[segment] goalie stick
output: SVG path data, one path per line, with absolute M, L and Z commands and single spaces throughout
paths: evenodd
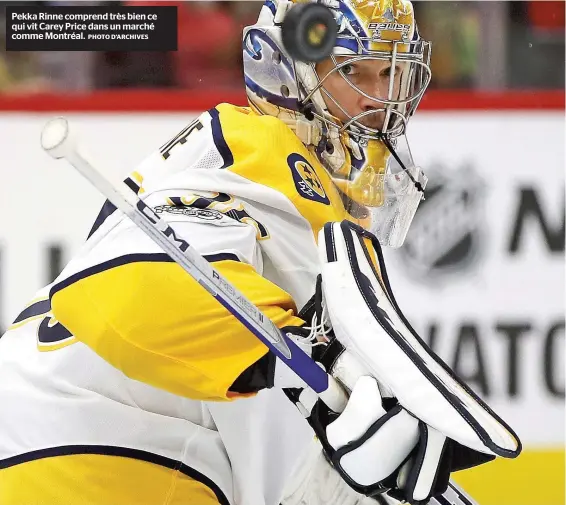
M 41 134 L 41 146 L 53 159 L 65 159 L 75 168 L 100 192 L 153 240 L 178 264 L 273 352 L 286 365 L 292 370 L 335 412 L 342 412 L 347 402 L 347 396 L 342 387 L 281 331 L 253 304 L 241 293 L 218 273 L 189 243 L 182 238 L 129 188 L 123 183 L 115 186 L 97 170 L 79 146 L 78 137 L 66 118 L 58 117 L 47 122 Z M 449 489 L 440 497 L 429 500 L 428 505 L 477 505 L 474 501 L 450 481 Z
M 42 131 L 41 142 L 43 149 L 56 159 L 64 158 L 98 189 L 105 197 L 127 216 L 153 240 L 177 263 L 300 377 L 303 381 L 309 385 L 332 410 L 340 412 L 347 402 L 346 394 L 339 384 L 320 367 L 290 339 L 273 324 L 262 312 L 227 281 L 186 241 L 182 238 L 129 188 L 123 183 L 116 187 L 96 169 L 79 146 L 77 137 L 66 118 L 55 118 L 47 123 Z

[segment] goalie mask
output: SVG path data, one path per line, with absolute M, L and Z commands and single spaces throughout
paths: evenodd
M 420 38 L 414 19 L 413 8 L 408 0 L 321 0 L 330 9 L 338 26 L 338 36 L 330 59 L 318 64 L 293 61 L 282 44 L 281 23 L 294 2 L 283 0 L 267 0 L 262 8 L 257 24 L 244 29 L 243 54 L 245 84 L 250 105 L 256 112 L 277 117 L 286 123 L 327 169 L 340 193 L 346 209 L 352 220 L 378 236 L 383 246 L 398 247 L 402 244 L 423 194 L 427 179 L 413 161 L 405 135 L 407 125 L 430 81 L 430 45 Z M 351 107 L 352 96 L 363 100 L 363 106 Z

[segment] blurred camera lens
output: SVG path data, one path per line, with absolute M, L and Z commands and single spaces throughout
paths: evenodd
M 336 42 L 338 28 L 334 17 L 328 8 L 320 4 L 299 4 L 292 7 L 286 15 L 282 25 L 282 37 L 284 46 L 293 59 L 305 62 L 317 62 L 329 57 Z

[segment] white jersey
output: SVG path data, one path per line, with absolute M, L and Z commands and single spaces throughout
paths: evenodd
M 53 283 L 40 290 L 0 340 L 0 469 L 55 454 L 90 452 L 139 458 L 183 471 L 213 489 L 220 503 L 255 505 L 279 505 L 287 480 L 300 461 L 314 435 L 310 427 L 280 389 L 272 387 L 273 363 L 263 345 L 133 224 L 107 202 L 86 243 Z M 340 197 L 324 169 L 287 126 L 275 118 L 253 114 L 250 110 L 223 104 L 204 114 L 139 166 L 126 180 L 132 189 L 272 320 L 280 327 L 304 324 L 296 315 L 312 295 L 319 270 L 315 236 L 325 222 L 346 218 Z M 264 387 L 255 387 L 257 376 L 265 380 Z

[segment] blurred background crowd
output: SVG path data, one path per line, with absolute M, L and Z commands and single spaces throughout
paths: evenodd
M 0 93 L 59 92 L 79 92 L 97 89 L 132 88 L 224 89 L 242 89 L 241 63 L 241 37 L 243 26 L 255 23 L 261 4 L 259 0 L 234 1 L 158 1 L 90 1 L 0 2 L 0 11 L 3 18 L 6 5 L 117 5 L 178 5 L 179 29 L 178 52 L 131 52 L 6 52 L 4 32 L 0 57 Z M 422 36 L 433 42 L 432 77 L 431 88 L 495 90 L 510 89 L 560 89 L 564 87 L 565 69 L 565 1 L 475 1 L 449 2 L 428 0 L 414 2 Z M 2 18 L 0 25 L 3 32 L 6 24 Z

